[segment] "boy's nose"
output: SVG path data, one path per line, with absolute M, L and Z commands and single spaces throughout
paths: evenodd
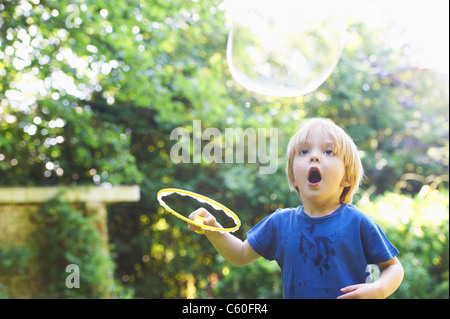
M 311 155 L 310 159 L 310 163 L 320 163 L 320 157 L 317 155 Z

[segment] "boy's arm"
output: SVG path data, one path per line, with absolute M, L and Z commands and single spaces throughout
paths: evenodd
M 346 293 L 343 295 L 338 297 L 338 299 L 382 299 L 386 298 L 396 291 L 402 281 L 404 273 L 402 265 L 396 257 L 395 257 L 387 261 L 379 264 L 378 266 L 381 272 L 380 278 L 376 281 L 371 283 L 351 285 L 341 289 L 341 292 Z
M 238 266 L 244 266 L 251 263 L 261 257 L 258 253 L 256 253 L 250 245 L 247 240 L 243 242 L 239 239 L 233 235 L 227 232 L 222 234 L 218 232 L 209 232 L 205 234 L 211 243 L 225 260 L 226 260 L 233 265 Z
M 223 258 L 233 265 L 238 266 L 244 266 L 256 260 L 261 257 L 258 253 L 256 253 L 246 239 L 244 242 L 228 232 L 222 233 L 213 231 L 205 230 L 205 235 Z M 205 208 L 201 208 L 190 214 L 189 219 L 194 220 L 197 215 L 204 217 L 204 224 L 215 227 L 222 227 L 210 213 Z M 188 228 L 191 230 L 195 231 L 200 228 L 189 223 Z

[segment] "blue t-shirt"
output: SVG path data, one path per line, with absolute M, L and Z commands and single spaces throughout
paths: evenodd
M 276 260 L 281 269 L 282 277 L 284 298 L 335 298 L 343 294 L 340 289 L 349 285 L 365 283 L 370 273 L 366 271 L 368 264 L 379 264 L 395 257 L 398 253 L 397 249 L 390 243 L 374 220 L 353 205 L 343 204 L 331 214 L 323 217 L 313 218 L 304 213 L 303 206 L 295 208 L 279 209 L 254 226 L 247 234 L 249 244 L 260 255 L 269 260 Z

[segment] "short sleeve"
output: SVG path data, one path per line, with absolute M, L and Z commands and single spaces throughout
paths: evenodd
M 361 237 L 365 238 L 364 247 L 364 251 L 366 258 L 368 264 L 378 264 L 384 262 L 393 258 L 399 253 L 397 249 L 392 245 L 383 232 L 377 223 L 370 217 L 365 224 L 364 230 L 365 236 Z
M 275 259 L 277 243 L 277 229 L 274 220 L 275 212 L 264 219 L 254 226 L 247 234 L 247 239 L 251 247 L 260 255 L 265 258 L 269 260 L 273 260 Z

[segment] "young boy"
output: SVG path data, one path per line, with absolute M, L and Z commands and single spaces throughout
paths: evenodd
M 399 252 L 388 240 L 373 219 L 351 204 L 352 198 L 358 188 L 363 175 L 363 169 L 356 145 L 344 131 L 332 122 L 324 119 L 313 119 L 306 122 L 290 140 L 287 150 L 287 175 L 291 189 L 298 193 L 303 205 L 296 208 L 279 209 L 254 226 L 247 234 L 247 239 L 243 242 L 232 234 L 215 232 L 206 230 L 205 234 L 212 244 L 223 257 L 233 265 L 244 266 L 262 257 L 271 260 L 276 260 L 281 269 L 284 298 L 386 298 L 398 288 L 403 278 L 403 269 L 396 256 Z M 221 228 L 212 214 L 201 207 L 188 217 L 193 220 L 197 214 L 205 218 L 204 224 Z M 381 273 L 376 281 L 370 282 L 369 264 L 376 264 Z M 197 226 L 189 224 L 189 230 L 198 230 Z

